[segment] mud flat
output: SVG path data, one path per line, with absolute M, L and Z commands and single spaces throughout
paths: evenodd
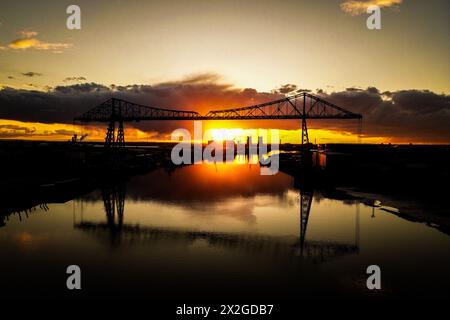
M 446 234 L 450 234 L 450 213 L 444 208 L 437 208 L 433 207 L 429 208 L 426 204 L 410 199 L 400 199 L 390 196 L 381 194 L 364 192 L 349 188 L 338 187 L 337 190 L 342 191 L 351 196 L 359 199 L 367 205 L 386 211 L 409 221 L 421 223 L 424 223 L 445 233 Z

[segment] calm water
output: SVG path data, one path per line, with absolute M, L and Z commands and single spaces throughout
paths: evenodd
M 65 268 L 72 263 L 82 268 L 82 291 L 75 293 L 80 297 L 123 297 L 130 298 L 217 301 L 247 301 L 262 298 L 267 302 L 291 299 L 334 297 L 345 298 L 380 296 L 391 298 L 426 298 L 448 297 L 450 257 L 450 236 L 424 224 L 410 222 L 378 208 L 374 209 L 354 200 L 345 201 L 329 199 L 319 191 L 302 191 L 295 189 L 293 178 L 282 173 L 272 176 L 260 176 L 258 166 L 245 164 L 204 164 L 180 168 L 168 174 L 163 169 L 97 190 L 81 198 L 62 204 L 48 204 L 49 210 L 38 208 L 29 215 L 11 216 L 0 232 L 2 295 L 19 298 L 26 292 L 27 297 L 54 297 L 67 294 Z M 382 272 L 382 291 L 373 293 L 366 290 L 366 267 L 371 264 L 380 265 Z M 300 203 L 302 194 L 305 204 L 312 197 L 309 217 L 301 224 Z

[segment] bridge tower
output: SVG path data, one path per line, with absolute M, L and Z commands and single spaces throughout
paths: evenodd
M 301 130 L 301 165 L 304 167 L 308 167 L 312 165 L 312 157 L 310 151 L 309 138 L 307 126 L 307 120 L 306 99 L 306 92 L 303 92 L 303 105 L 302 109 Z
M 309 143 L 309 140 L 307 128 L 307 124 L 306 119 L 302 119 L 302 139 L 301 137 L 302 144 L 302 148 L 306 148 Z
M 116 135 L 116 122 L 117 121 L 111 120 L 107 129 L 107 131 L 105 141 L 105 147 L 117 147 L 121 148 L 125 147 L 124 125 L 124 121 L 120 119 Z
M 118 133 L 117 136 L 116 145 L 119 147 L 124 147 L 125 145 L 124 128 L 123 120 L 120 120 L 119 123 Z
M 115 140 L 115 121 L 111 121 L 108 126 L 105 141 L 105 147 L 110 147 L 114 146 Z
M 308 148 L 309 140 L 307 128 L 307 124 L 306 105 L 306 94 L 304 91 L 303 95 L 303 99 L 302 118 L 302 135 L 301 140 L 302 148 L 302 152 L 306 152 L 307 148 Z
M 124 117 L 123 106 L 121 101 L 113 98 L 104 103 L 106 105 L 95 112 L 97 112 L 97 116 L 104 117 L 107 122 L 109 122 L 107 129 L 105 140 L 105 147 L 117 147 L 122 148 L 125 146 L 124 125 Z M 116 131 L 116 123 L 118 123 L 117 132 Z

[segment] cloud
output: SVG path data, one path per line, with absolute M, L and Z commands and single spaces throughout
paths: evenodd
M 17 138 L 32 135 L 37 131 L 34 127 L 28 127 L 10 124 L 6 124 L 8 125 L 0 125 L 0 138 Z
M 386 7 L 393 7 L 397 8 L 402 2 L 402 0 L 364 0 L 360 1 L 352 0 L 346 0 L 340 4 L 341 10 L 353 16 L 359 15 L 367 12 L 367 8 L 371 6 Z
M 32 72 L 34 71 L 28 71 L 30 72 L 23 73 L 21 74 L 28 77 L 41 76 L 42 76 L 42 73 Z
M 287 94 L 292 92 L 296 90 L 297 88 L 298 87 L 294 84 L 287 84 L 283 85 L 279 88 L 275 90 L 275 92 L 283 94 Z
M 27 133 L 31 133 L 36 131 L 36 129 L 34 128 L 25 127 L 16 125 L 0 125 L 0 130 L 7 130 L 22 131 Z
M 12 76 L 8 76 L 8 79 L 16 79 Z
M 23 50 L 27 49 L 48 50 L 55 50 L 56 53 L 59 53 L 60 50 L 71 48 L 73 45 L 69 43 L 53 43 L 43 42 L 37 39 L 33 38 L 25 38 L 21 39 L 17 39 L 11 42 L 8 46 L 9 48 L 17 50 L 17 49 L 21 49 Z
M 221 76 L 215 73 L 199 73 L 201 74 L 196 74 L 185 77 L 181 82 L 184 84 L 195 84 L 204 83 L 202 84 L 209 83 L 216 83 L 221 81 L 222 80 Z
M 229 84 L 218 81 L 219 76 L 208 74 L 192 76 L 178 81 L 165 82 L 152 85 L 140 85 L 134 84 L 123 86 L 114 85 L 108 86 L 92 82 L 58 86 L 42 91 L 18 89 L 7 87 L 0 90 L 0 119 L 6 119 L 46 123 L 72 123 L 72 119 L 108 99 L 114 97 L 150 106 L 183 110 L 194 110 L 204 114 L 210 110 L 252 105 L 281 98 L 283 94 L 276 92 L 260 92 L 252 88 L 237 88 Z M 325 99 L 351 111 L 363 114 L 364 134 L 369 137 L 393 137 L 394 141 L 450 142 L 450 95 L 415 89 L 381 92 L 377 87 L 363 88 L 348 88 L 342 91 L 328 92 L 319 88 L 316 93 Z M 161 135 L 166 135 L 176 128 L 184 127 L 190 130 L 192 121 L 181 122 L 177 121 L 143 121 L 138 123 L 128 123 L 128 127 L 133 126 L 141 130 L 157 132 Z M 299 121 L 273 120 L 243 121 L 232 123 L 242 128 L 263 127 L 285 129 L 298 129 Z M 357 133 L 356 121 L 317 121 L 310 122 L 310 128 L 320 128 Z
M 66 86 L 57 86 L 52 89 L 56 93 L 61 93 L 66 95 L 73 94 L 94 93 L 111 93 L 111 89 L 107 86 L 95 83 L 85 83 L 81 84 L 78 84 Z
M 72 123 L 73 118 L 77 116 L 110 98 L 115 97 L 146 105 L 167 108 L 174 108 L 182 110 L 195 110 L 203 114 L 212 109 L 227 108 L 259 103 L 283 97 L 283 95 L 276 93 L 259 92 L 251 88 L 236 88 L 229 84 L 214 81 L 221 77 L 211 75 L 193 76 L 177 81 L 164 82 L 153 85 L 139 85 L 135 84 L 123 86 L 115 85 L 107 86 L 96 83 L 82 83 L 56 86 L 52 88 L 46 88 L 47 91 L 28 90 L 6 87 L 0 90 L 0 119 L 8 119 L 31 122 L 54 123 Z M 139 123 L 127 124 L 142 130 L 168 134 L 173 130 L 180 127 L 190 128 L 193 122 L 187 121 L 182 123 L 178 121 L 144 121 Z M 243 127 L 252 125 L 247 123 Z
M 361 89 L 349 88 L 344 91 L 320 94 L 323 98 L 354 112 L 363 114 L 364 134 L 368 136 L 389 137 L 395 137 L 404 142 L 413 141 L 417 141 L 450 142 L 450 128 L 447 123 L 450 123 L 450 95 L 434 93 L 428 90 L 401 90 L 389 92 L 381 92 L 376 88 L 370 87 L 366 89 Z M 332 123 L 337 128 L 344 129 L 346 124 L 342 123 Z
M 67 77 L 62 81 L 64 82 L 79 81 L 85 81 L 88 80 L 84 77 L 80 77 L 82 76 L 78 77 L 74 76 L 75 77 Z
M 24 50 L 28 49 L 45 50 L 50 50 L 56 53 L 59 53 L 66 49 L 73 47 L 73 44 L 69 43 L 55 42 L 54 43 L 50 42 L 45 42 L 38 39 L 35 37 L 39 34 L 35 31 L 22 31 L 18 33 L 23 37 L 18 39 L 11 41 L 7 48 L 15 50 Z
M 51 139 L 68 140 L 72 136 L 74 132 L 72 127 L 68 125 L 51 125 L 53 124 L 44 125 L 39 123 L 19 122 L 11 120 L 9 124 L 7 120 L 0 120 L 0 139 L 27 139 L 31 138 L 46 139 Z

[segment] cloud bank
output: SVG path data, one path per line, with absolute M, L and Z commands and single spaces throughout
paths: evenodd
M 450 128 L 448 125 L 450 122 L 450 95 L 434 93 L 428 90 L 417 90 L 417 89 L 380 92 L 377 88 L 370 87 L 366 89 L 360 89 L 348 88 L 344 91 L 327 94 L 321 94 L 324 98 L 357 113 L 361 113 L 364 118 L 364 133 L 370 136 L 381 136 L 394 137 L 401 141 L 442 142 L 450 143 Z
M 46 92 L 5 87 L 0 92 L 0 119 L 7 119 L 32 122 L 51 123 L 72 123 L 72 119 L 111 97 L 115 97 L 150 106 L 188 110 L 195 110 L 203 114 L 210 110 L 252 105 L 281 98 L 286 93 L 290 94 L 305 90 L 291 84 L 287 84 L 271 92 L 260 92 L 252 88 L 236 88 L 229 84 L 222 83 L 217 75 L 205 74 L 178 81 L 166 82 L 153 85 L 129 85 L 125 86 L 113 85 L 107 86 L 96 83 L 82 83 L 54 87 Z M 443 142 L 450 142 L 450 95 L 415 89 L 381 92 L 375 86 L 364 89 L 352 88 L 328 93 L 318 88 L 315 93 L 327 100 L 354 112 L 364 114 L 364 134 L 371 137 L 391 137 L 398 141 Z M 176 128 L 183 127 L 189 128 L 190 124 L 173 121 L 145 121 L 137 124 L 127 124 L 143 130 L 168 133 Z M 241 121 L 238 125 L 243 128 L 262 127 L 285 129 L 298 129 L 298 121 L 285 121 Z M 310 128 L 323 128 L 356 132 L 357 125 L 350 126 L 348 121 L 312 121 Z

